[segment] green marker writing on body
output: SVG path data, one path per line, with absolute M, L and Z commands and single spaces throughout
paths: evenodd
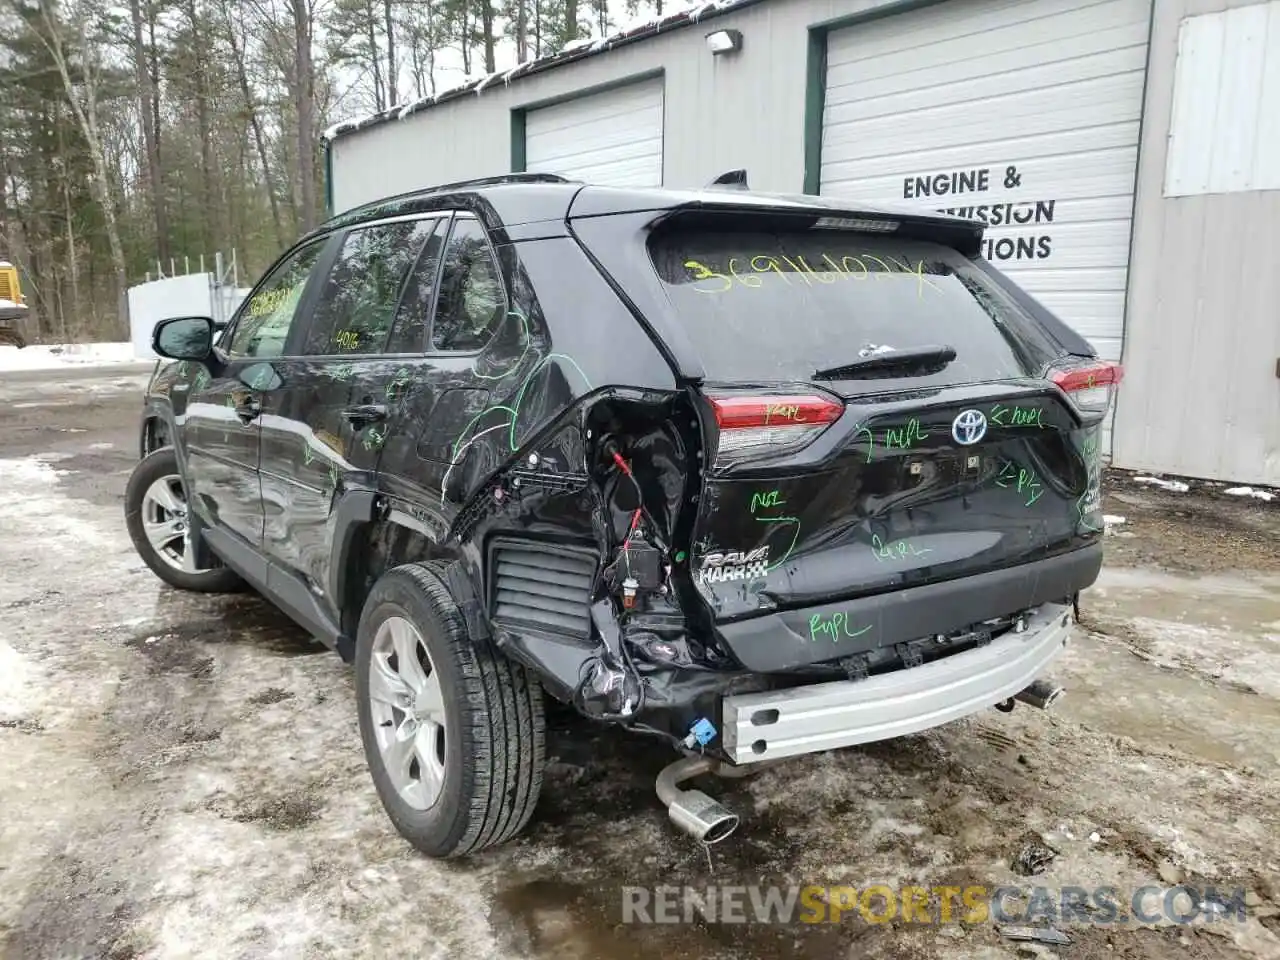
M 857 629 L 850 629 L 848 614 L 844 612 L 837 612 L 828 617 L 817 614 L 811 615 L 809 619 L 810 641 L 815 642 L 821 637 L 827 637 L 834 643 L 846 638 L 855 638 L 864 634 L 873 628 L 870 624 Z
M 904 559 L 908 556 L 919 557 L 934 551 L 930 548 L 919 548 L 905 540 L 893 541 L 886 545 L 877 534 L 872 536 L 871 550 L 878 561 Z

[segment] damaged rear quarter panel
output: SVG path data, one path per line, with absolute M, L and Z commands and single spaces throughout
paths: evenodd
M 481 407 L 465 420 L 456 434 L 447 438 L 449 473 L 447 484 L 456 491 L 450 499 L 465 504 L 493 474 L 511 464 L 527 443 L 584 397 L 618 389 L 673 392 L 676 386 L 672 372 L 639 325 L 574 242 L 566 237 L 507 244 L 497 251 L 510 283 L 511 302 L 507 326 L 476 362 L 477 375 L 487 388 L 487 394 L 477 393 L 473 405 Z M 465 475 L 459 482 L 451 475 L 458 470 Z
M 686 448 L 669 418 L 683 400 L 667 360 L 573 239 L 550 238 L 503 245 L 497 249 L 511 291 L 508 325 L 475 363 L 485 390 L 467 396 L 477 409 L 468 409 L 457 433 L 445 439 L 448 456 L 439 497 L 441 517 L 491 616 L 498 607 L 496 569 L 513 562 L 527 579 L 502 588 L 509 598 L 515 588 L 553 598 L 565 588 L 554 566 L 586 563 L 585 588 L 579 600 L 592 602 L 591 627 L 556 630 L 556 610 L 568 618 L 574 607 L 559 607 L 540 624 L 535 608 L 506 603 L 506 616 L 494 619 L 497 646 L 536 670 L 548 690 L 563 700 L 572 697 L 607 645 L 616 650 L 619 633 L 600 576 L 625 536 L 634 506 L 616 470 L 601 469 L 600 441 L 607 436 L 618 436 L 631 457 L 662 538 L 670 538 L 687 491 Z M 533 540 L 541 547 L 507 563 L 498 554 Z

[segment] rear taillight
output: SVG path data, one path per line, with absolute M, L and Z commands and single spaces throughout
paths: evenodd
M 708 395 L 720 431 L 715 466 L 720 467 L 733 463 L 790 453 L 807 446 L 841 416 L 844 410 L 843 403 L 830 397 L 818 395 L 750 395 Z
M 1061 389 L 1082 413 L 1105 414 L 1123 377 L 1123 368 L 1120 364 L 1096 360 L 1075 360 L 1056 364 L 1050 369 L 1049 379 Z

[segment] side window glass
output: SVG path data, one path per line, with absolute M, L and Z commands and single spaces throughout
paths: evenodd
M 318 300 L 303 349 L 306 355 L 375 354 L 383 352 L 394 320 L 402 286 L 423 242 L 434 229 L 435 220 L 414 220 L 377 225 L 353 230 L 347 234 Z
M 433 296 L 448 226 L 448 219 L 437 221 L 438 226 L 428 238 L 406 283 L 397 310 L 395 322 L 386 349 L 387 353 L 422 353 L 425 349 Z
M 432 330 L 432 348 L 438 351 L 475 351 L 486 345 L 506 313 L 506 299 L 498 266 L 479 221 L 459 217 L 455 222 L 446 247 L 440 288 Z
M 242 310 L 231 335 L 226 351 L 233 357 L 275 358 L 283 355 L 285 344 L 308 278 L 326 243 L 327 238 L 317 240 L 302 248 L 278 267 L 254 292 Z

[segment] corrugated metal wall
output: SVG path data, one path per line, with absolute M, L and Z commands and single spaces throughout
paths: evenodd
M 634 76 L 663 71 L 665 80 L 664 185 L 670 187 L 702 186 L 728 169 L 747 168 L 752 188 L 799 193 L 803 182 L 808 25 L 888 5 L 894 0 L 774 0 L 612 51 L 604 55 L 517 81 L 508 87 L 496 81 L 475 94 L 352 135 L 340 136 L 333 144 L 333 208 L 336 213 L 374 199 L 437 183 L 510 172 L 511 109 L 531 106 Z M 708 31 L 733 28 L 744 32 L 744 48 L 733 56 L 713 56 L 703 39 Z
M 1260 102 L 1268 84 L 1223 82 L 1244 56 L 1224 45 L 1213 57 L 1196 54 L 1182 65 L 1204 75 L 1175 84 L 1181 22 L 1185 18 L 1253 5 L 1245 0 L 1158 0 L 1155 7 L 1141 147 L 1124 355 L 1127 377 L 1120 393 L 1114 427 L 1113 463 L 1121 467 L 1280 486 L 1280 379 L 1276 378 L 1280 347 L 1280 190 L 1258 190 L 1166 196 L 1166 170 L 1176 172 L 1171 192 L 1181 192 L 1188 181 L 1244 185 L 1243 176 L 1214 178 L 1211 166 L 1244 162 L 1220 156 L 1234 144 L 1257 141 L 1258 125 L 1273 123 L 1277 109 Z M 1209 159 L 1201 177 L 1193 155 L 1169 155 L 1176 85 L 1189 92 L 1179 109 L 1192 106 L 1191 91 L 1210 97 L 1198 135 L 1187 142 Z M 1265 77 L 1280 50 L 1270 48 L 1262 68 Z M 1242 95 L 1254 103 L 1251 116 L 1239 109 Z

